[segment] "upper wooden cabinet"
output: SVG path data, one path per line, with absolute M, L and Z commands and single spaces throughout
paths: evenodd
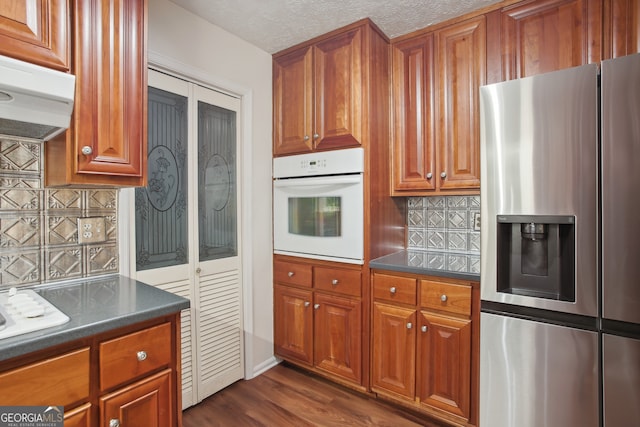
M 273 110 L 274 114 L 273 151 L 275 156 L 364 145 L 366 126 L 374 112 L 369 110 L 365 103 L 372 98 L 367 96 L 367 90 L 376 90 L 369 74 L 367 65 L 376 61 L 375 54 L 378 50 L 369 49 L 375 42 L 368 42 L 372 37 L 381 38 L 367 19 L 304 44 L 279 53 L 273 56 Z
M 11 1 L 0 1 L 0 54 L 44 66 L 64 71 L 69 71 L 69 6 L 67 0 L 42 0 L 38 1 L 26 0 L 13 0 Z
M 640 3 L 636 0 L 604 0 L 603 15 L 603 59 L 608 59 L 627 55 L 640 52 Z
M 496 53 L 491 60 L 490 68 L 495 67 L 495 81 L 504 81 L 601 61 L 601 51 L 602 29 L 602 2 L 587 0 L 537 0 L 519 2 L 489 14 L 489 25 L 492 29 L 488 41 L 488 49 Z
M 393 43 L 392 61 L 393 65 L 393 141 L 394 195 L 423 195 L 441 191 L 445 193 L 454 190 L 477 190 L 479 186 L 479 87 L 485 83 L 486 75 L 485 54 L 486 32 L 485 16 L 475 18 L 446 26 L 436 31 L 419 35 Z
M 74 111 L 68 131 L 45 144 L 46 165 L 45 170 L 45 183 L 52 186 L 73 184 L 82 185 L 138 186 L 146 184 L 147 102 L 147 1 L 129 0 L 74 0 L 73 5 L 74 46 L 71 72 L 76 75 L 76 92 Z

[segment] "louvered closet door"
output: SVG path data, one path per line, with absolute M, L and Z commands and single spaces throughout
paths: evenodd
M 148 143 L 148 187 L 136 189 L 131 203 L 135 226 L 135 237 L 131 243 L 131 272 L 137 279 L 190 299 L 191 308 L 182 312 L 182 408 L 190 407 L 244 376 L 242 317 L 242 284 L 240 255 L 238 177 L 239 100 L 183 80 L 150 70 L 149 74 Z

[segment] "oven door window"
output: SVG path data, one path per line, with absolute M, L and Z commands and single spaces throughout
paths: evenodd
M 341 236 L 341 197 L 329 196 L 331 197 L 292 197 L 288 198 L 288 233 L 297 235 L 320 237 L 337 237 Z

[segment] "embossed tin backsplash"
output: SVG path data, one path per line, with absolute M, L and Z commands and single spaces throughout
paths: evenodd
M 447 269 L 453 271 L 479 273 L 480 240 L 479 223 L 480 205 L 480 196 L 437 196 L 435 197 L 408 197 L 407 202 L 407 213 L 408 235 L 407 247 L 412 262 L 422 264 L 425 268 L 440 269 Z
M 37 140 L 0 136 L 0 288 L 106 274 L 118 272 L 117 217 L 117 189 L 106 189 L 43 188 L 44 143 Z M 106 241 L 96 244 L 78 244 L 78 217 L 95 217 L 106 218 Z

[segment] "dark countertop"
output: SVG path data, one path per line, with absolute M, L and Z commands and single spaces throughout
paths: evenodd
M 111 275 L 46 285 L 39 285 L 32 288 L 69 317 L 70 321 L 62 325 L 4 339 L 0 339 L 0 361 L 4 360 L 115 329 L 177 312 L 190 306 L 189 300 L 127 277 L 119 275 Z
M 462 253 L 439 251 L 418 251 L 404 250 L 398 252 L 374 259 L 369 262 L 369 268 L 376 269 L 401 272 L 466 280 L 476 281 L 480 282 L 480 274 L 479 270 L 480 260 L 480 256 L 476 254 Z

